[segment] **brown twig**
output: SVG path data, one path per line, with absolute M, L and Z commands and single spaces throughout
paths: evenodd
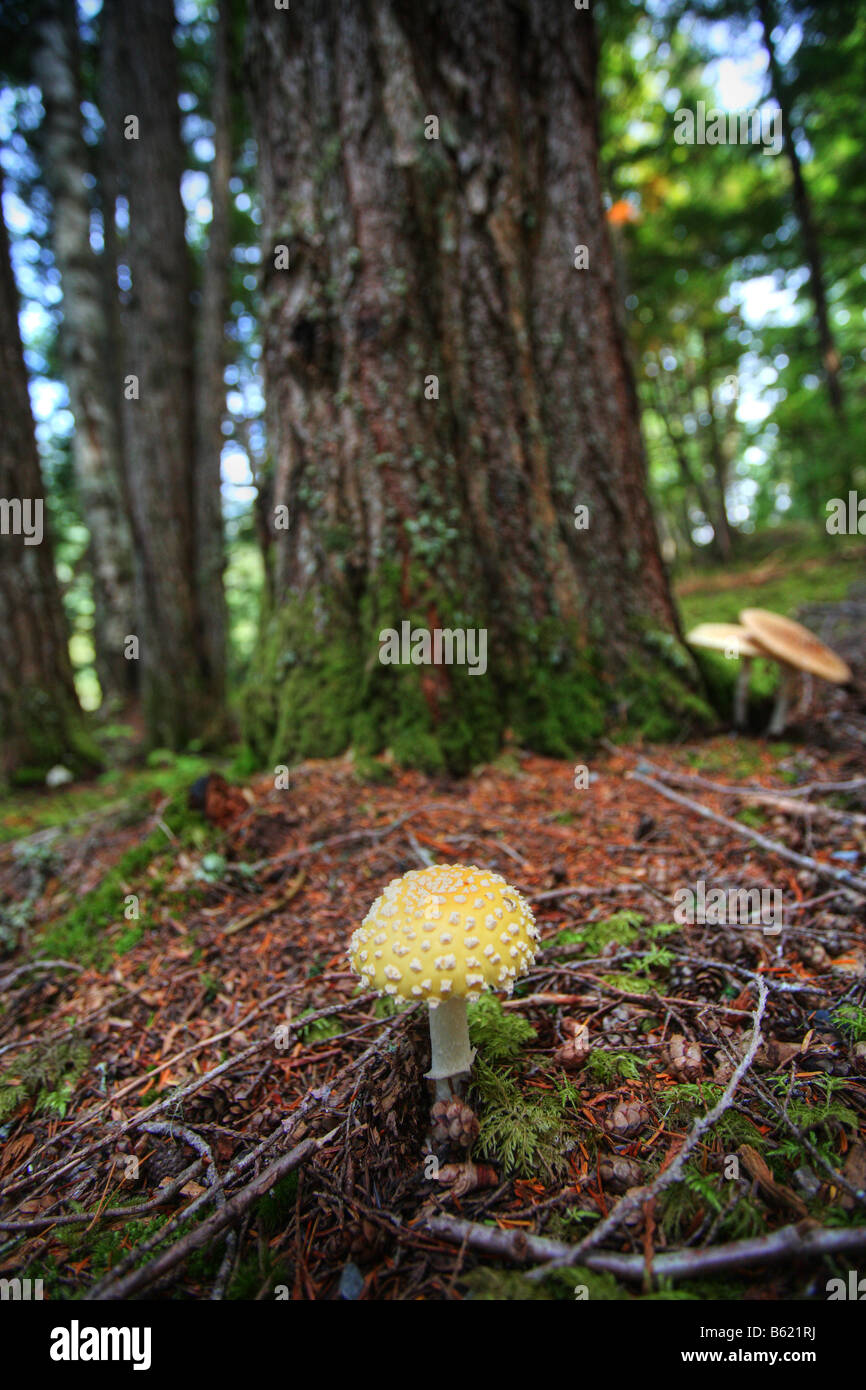
M 785 1260 L 840 1254 L 849 1250 L 866 1248 L 866 1227 L 839 1229 L 816 1228 L 805 1223 L 789 1225 L 764 1236 L 713 1247 L 667 1251 L 653 1258 L 652 1271 L 655 1279 L 680 1279 Z M 554 1269 L 580 1264 L 591 1270 L 611 1273 L 618 1277 L 636 1282 L 643 1281 L 646 1268 L 644 1254 L 627 1255 L 615 1252 L 588 1250 L 577 1259 L 574 1247 L 549 1238 L 532 1235 L 517 1229 L 505 1229 L 483 1225 L 445 1215 L 427 1217 L 422 1224 L 425 1230 L 454 1244 L 467 1245 L 495 1259 L 510 1259 L 518 1262 L 545 1261 L 538 1267 L 542 1277 Z
M 842 885 L 861 896 L 866 897 L 866 880 L 846 870 L 798 853 L 779 842 L 763 835 L 756 830 L 712 811 L 701 803 L 677 793 L 657 780 L 636 770 L 626 775 L 631 779 L 638 781 L 694 813 L 724 827 L 742 838 L 753 842 L 765 851 Z

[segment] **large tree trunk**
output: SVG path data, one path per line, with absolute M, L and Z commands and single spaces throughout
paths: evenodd
M 222 668 L 214 670 L 206 638 L 205 606 L 220 599 L 218 577 L 210 593 L 199 592 L 197 577 L 199 507 L 196 491 L 194 335 L 190 268 L 180 187 L 184 158 L 179 126 L 177 67 L 172 0 L 139 0 L 131 7 L 109 0 L 105 7 L 107 50 L 111 56 L 106 107 L 115 122 L 123 112 L 123 140 L 114 129 L 106 137 L 119 150 L 114 162 L 129 202 L 129 232 L 124 251 L 133 283 L 123 315 L 125 390 L 124 413 L 125 452 L 137 571 L 142 699 L 150 740 L 175 747 L 213 735 L 222 720 Z M 137 117 L 137 136 L 128 121 Z
M 593 27 L 589 15 L 549 0 L 340 0 L 300 0 L 288 11 L 254 0 L 247 59 L 259 148 L 264 240 L 263 327 L 269 443 L 274 462 L 275 506 L 288 508 L 290 529 L 275 532 L 276 607 L 266 624 L 246 708 L 248 733 L 258 751 L 277 757 L 389 745 L 398 757 L 460 768 L 493 752 L 506 726 L 527 743 L 561 753 L 601 730 L 607 707 L 656 733 L 672 730 L 689 708 L 697 712 L 648 501 L 636 397 L 617 320 L 615 279 L 599 184 Z M 409 619 L 418 627 L 488 629 L 488 669 L 484 679 L 457 665 L 397 668 L 379 663 L 379 632 Z M 657 682 L 663 652 L 680 668 Z M 589 507 L 589 529 L 574 526 L 577 506 Z M 574 268 L 577 246 L 588 247 L 588 269 Z
M 75 8 L 58 0 L 48 0 L 40 13 L 34 69 L 42 92 L 45 119 L 41 134 L 45 170 L 53 201 L 53 248 L 63 287 L 62 360 L 75 425 L 72 452 L 82 513 L 90 535 L 89 559 L 93 582 L 96 667 L 105 700 L 124 704 L 136 693 L 137 664 L 124 658 L 124 641 L 132 629 L 134 607 L 132 545 L 122 481 L 120 395 L 113 390 L 109 327 L 102 272 L 90 243 L 89 152 L 82 136 Z
M 0 398 L 3 404 L 3 427 L 0 431 L 0 665 L 0 784 L 12 777 L 23 779 L 40 776 L 54 763 L 62 762 L 76 769 L 97 761 L 98 754 L 87 735 L 74 687 L 68 649 L 66 624 L 53 566 L 52 551 L 18 323 L 18 298 L 11 265 L 5 221 L 0 213 Z

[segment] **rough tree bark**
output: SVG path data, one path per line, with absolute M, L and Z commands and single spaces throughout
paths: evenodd
M 71 450 L 83 518 L 90 534 L 90 570 L 93 577 L 95 657 L 103 698 L 123 705 L 136 694 L 138 665 L 124 657 L 124 639 L 131 632 L 134 612 L 132 542 L 124 497 L 119 395 L 113 388 L 109 329 L 102 271 L 90 243 L 89 154 L 81 129 L 78 45 L 75 9 L 57 0 L 47 0 L 40 11 L 33 70 L 42 92 L 45 118 L 41 133 L 45 171 L 53 202 L 53 248 L 63 287 L 62 360 L 75 427 Z
M 0 784 L 11 778 L 27 780 L 41 776 L 56 761 L 78 769 L 98 763 L 98 754 L 87 734 L 74 687 L 68 648 L 68 634 L 56 578 L 18 323 L 18 298 L 10 259 L 7 229 L 0 213 L 0 398 L 3 404 L 3 424 L 0 433 Z M 37 525 L 36 503 L 41 504 L 41 527 Z M 37 543 L 27 544 L 24 525 Z
M 179 124 L 177 67 L 172 0 L 143 0 L 130 7 L 111 0 L 104 6 L 112 68 L 106 72 L 106 108 L 124 127 L 108 133 L 120 188 L 129 201 L 129 232 L 120 253 L 128 264 L 132 285 L 123 313 L 124 409 L 124 447 L 136 562 L 142 705 L 151 741 L 174 747 L 214 735 L 222 722 L 222 667 L 215 668 L 208 648 L 205 607 L 222 596 L 199 591 L 197 576 L 199 502 L 196 485 L 196 436 L 194 338 L 190 267 L 180 189 L 184 160 Z
M 287 507 L 291 526 L 275 535 L 275 605 L 265 623 L 246 706 L 247 733 L 258 754 L 275 757 L 391 747 L 398 759 L 461 768 L 492 753 L 506 727 L 528 744 L 561 754 L 599 731 L 611 710 L 658 736 L 707 711 L 693 692 L 693 668 L 681 645 L 648 500 L 636 396 L 617 319 L 615 274 L 599 184 L 594 32 L 589 14 L 544 0 L 324 0 L 299 0 L 288 11 L 254 0 L 248 36 L 248 78 L 258 139 L 263 217 L 263 352 L 276 507 Z M 487 628 L 489 665 L 484 678 L 453 666 L 383 666 L 378 633 L 405 620 L 426 628 Z M 589 507 L 589 529 L 574 526 L 577 506 Z M 587 247 L 588 268 L 575 268 L 577 246 Z

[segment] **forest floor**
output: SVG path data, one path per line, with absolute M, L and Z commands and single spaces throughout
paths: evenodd
M 47 1298 L 143 1296 L 328 1299 L 574 1298 L 576 1285 L 590 1298 L 825 1298 L 828 1279 L 847 1276 L 866 1244 L 866 657 L 857 599 L 811 615 L 860 674 L 847 692 L 821 685 L 784 742 L 728 736 L 667 748 L 606 745 L 577 766 L 508 748 L 497 763 L 458 783 L 378 764 L 381 781 L 360 783 L 350 760 L 299 765 L 284 788 L 272 774 L 236 788 L 198 759 L 179 760 L 134 778 L 134 793 L 101 801 L 85 788 L 39 796 L 62 809 L 45 825 L 35 801 L 0 819 L 0 1140 L 0 1276 L 43 1278 Z M 536 961 L 509 1001 L 488 996 L 470 1010 L 477 1057 L 466 1099 L 480 1127 L 471 1151 L 431 1139 L 426 1014 L 361 992 L 345 958 L 349 936 L 390 878 L 439 860 L 493 868 L 530 900 L 543 938 Z M 779 891 L 780 916 L 773 922 L 677 922 L 678 893 L 711 889 Z

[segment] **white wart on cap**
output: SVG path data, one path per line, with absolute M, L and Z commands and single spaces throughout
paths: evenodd
M 510 994 L 517 979 L 527 973 L 535 957 L 539 935 L 529 904 L 499 874 L 472 866 L 442 864 L 412 871 L 388 884 L 351 937 L 350 962 L 364 985 L 402 1002 L 428 1002 L 431 1012 L 432 1067 L 427 1076 L 437 1081 L 469 1070 L 474 1054 L 469 1044 L 465 1002 L 477 1000 L 485 988 L 501 989 Z

